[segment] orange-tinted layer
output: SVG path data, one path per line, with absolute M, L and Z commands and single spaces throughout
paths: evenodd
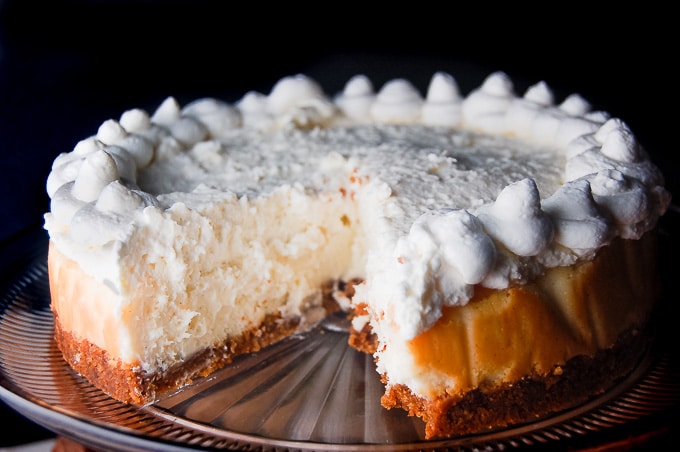
M 504 290 L 493 290 L 477 287 L 473 298 L 466 306 L 446 307 L 441 318 L 434 327 L 410 341 L 409 346 L 417 365 L 443 373 L 452 381 L 449 391 L 456 393 L 487 383 L 514 381 L 528 374 L 548 374 L 574 356 L 594 354 L 597 350 L 611 347 L 623 331 L 643 324 L 647 318 L 658 293 L 656 289 L 655 261 L 648 242 L 651 237 L 638 241 L 618 240 L 600 252 L 594 260 L 570 267 L 553 268 L 533 283 Z

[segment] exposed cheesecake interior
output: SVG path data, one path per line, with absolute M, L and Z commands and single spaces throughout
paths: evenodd
M 69 365 L 117 399 L 143 405 L 229 362 L 237 354 L 256 350 L 319 320 L 327 313 L 323 289 L 339 282 L 362 281 L 348 290 L 332 293 L 335 302 L 353 315 L 352 345 L 373 353 L 386 385 L 385 407 L 401 407 L 425 419 L 429 437 L 451 435 L 526 420 L 514 415 L 508 388 L 527 379 L 545 383 L 547 394 L 561 368 L 578 376 L 578 356 L 593 360 L 587 373 L 610 361 L 599 354 L 631 349 L 624 338 L 641 336 L 657 295 L 653 269 L 655 223 L 670 202 L 660 175 L 623 122 L 591 109 L 583 99 L 573 95 L 557 106 L 544 83 L 534 86 L 521 98 L 515 96 L 507 76 L 497 72 L 465 99 L 460 96 L 452 76 L 436 74 L 424 100 L 406 80 L 394 80 L 376 94 L 367 78 L 353 78 L 339 97 L 329 99 L 314 82 L 302 76 L 283 79 L 268 96 L 250 92 L 235 105 L 207 99 L 181 107 L 170 98 L 152 116 L 137 108 L 103 124 L 98 133 L 56 159 L 47 185 L 53 204 L 45 218 L 50 237 L 49 272 L 57 341 Z M 561 408 L 565 402 L 600 391 L 609 382 L 595 380 L 597 387 L 575 385 L 548 404 L 533 403 L 538 414 Z M 477 391 L 504 395 L 476 412 L 498 414 L 474 416 L 464 397 Z M 631 369 L 630 360 L 618 360 L 621 368 L 605 367 L 613 380 Z

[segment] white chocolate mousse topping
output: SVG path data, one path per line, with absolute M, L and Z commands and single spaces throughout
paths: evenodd
M 330 98 L 315 81 L 301 75 L 281 79 L 268 95 L 251 92 L 235 103 L 203 98 L 183 107 L 170 97 L 151 115 L 140 109 L 128 110 L 117 120 L 104 121 L 97 133 L 56 158 L 46 185 L 52 204 L 44 222 L 53 246 L 95 280 L 109 287 L 108 309 L 121 323 L 116 327 L 121 361 L 137 361 L 150 372 L 173 359 L 181 359 L 227 335 L 257 324 L 268 311 L 297 316 L 320 304 L 320 287 L 326 280 L 363 278 L 354 296 L 385 322 L 379 333 L 408 340 L 427 330 L 442 316 L 442 306 L 466 305 L 477 286 L 504 288 L 530 280 L 550 268 L 589 259 L 616 237 L 636 240 L 653 227 L 671 202 L 659 172 L 623 121 L 592 109 L 582 97 L 573 94 L 557 105 L 548 86 L 541 81 L 518 98 L 508 75 L 497 71 L 465 97 L 451 75 L 436 73 L 424 97 L 407 79 L 393 79 L 376 92 L 370 80 L 361 74 L 349 80 L 343 92 Z M 146 306 L 130 314 L 129 297 L 145 294 L 152 281 L 165 281 L 153 303 L 165 306 L 163 319 L 142 321 Z M 369 320 L 369 314 L 355 318 L 357 328 Z

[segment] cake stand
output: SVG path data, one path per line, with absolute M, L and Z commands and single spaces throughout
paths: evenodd
M 674 358 L 655 341 L 633 373 L 605 393 L 587 402 L 531 423 L 472 435 L 444 439 L 424 440 L 424 423 L 400 410 L 386 410 L 379 405 L 383 389 L 371 356 L 349 348 L 343 320 L 332 317 L 306 331 L 252 354 L 239 357 L 232 364 L 145 408 L 122 404 L 92 386 L 65 363 L 53 339 L 53 320 L 49 305 L 49 290 L 46 261 L 47 235 L 41 228 L 32 228 L 4 245 L 0 251 L 0 398 L 25 417 L 58 434 L 95 449 L 146 450 L 336 450 L 341 451 L 472 450 L 503 451 L 521 448 L 577 448 L 595 444 L 652 437 L 668 432 L 668 420 L 677 414 L 680 397 L 680 372 Z

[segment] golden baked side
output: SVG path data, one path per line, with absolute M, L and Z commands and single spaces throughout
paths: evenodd
M 120 319 L 105 314 L 113 311 L 101 307 L 107 303 L 115 303 L 116 295 L 102 283 L 89 276 L 73 261 L 67 258 L 54 247 L 49 246 L 48 267 L 51 296 L 51 306 L 54 316 L 56 342 L 66 361 L 73 369 L 106 393 L 119 401 L 141 405 L 152 403 L 162 394 L 190 383 L 194 378 L 207 375 L 232 361 L 235 356 L 256 351 L 297 331 L 300 318 L 288 318 L 284 320 L 279 316 L 270 315 L 258 326 L 247 330 L 237 337 L 227 337 L 222 341 L 195 354 L 188 359 L 179 359 L 161 372 L 148 373 L 141 369 L 139 362 L 123 360 L 119 357 L 120 337 L 116 332 L 121 326 Z
M 449 381 L 446 391 L 429 399 L 416 396 L 404 385 L 389 385 L 389 377 L 382 376 L 388 387 L 381 403 L 388 408 L 400 407 L 425 420 L 427 437 L 459 435 L 533 420 L 546 414 L 572 406 L 604 391 L 636 366 L 650 339 L 648 325 L 653 307 L 659 296 L 656 268 L 656 235 L 651 231 L 640 240 L 617 240 L 600 251 L 594 260 L 572 266 L 549 269 L 540 279 L 526 285 L 502 290 L 477 289 L 474 298 L 465 306 L 446 308 L 443 316 L 434 327 L 410 341 L 409 346 L 415 357 L 416 365 Z M 354 338 L 361 345 L 367 341 Z

